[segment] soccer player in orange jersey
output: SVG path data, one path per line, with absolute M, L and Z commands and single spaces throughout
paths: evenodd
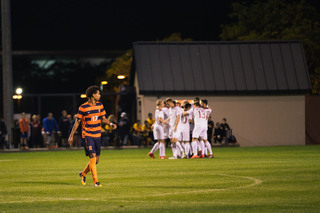
M 78 111 L 77 118 L 74 125 L 68 140 L 70 146 L 73 142 L 73 136 L 79 125 L 82 121 L 82 138 L 84 141 L 84 145 L 86 156 L 89 156 L 90 160 L 89 162 L 83 171 L 79 173 L 81 180 L 82 185 L 86 185 L 86 175 L 90 170 L 94 181 L 94 186 L 98 187 L 102 186 L 98 180 L 97 173 L 96 164 L 98 164 L 100 155 L 101 147 L 101 122 L 105 123 L 115 129 L 118 127 L 105 118 L 106 113 L 103 106 L 101 102 L 99 102 L 101 96 L 100 91 L 98 86 L 91 86 L 86 90 L 86 94 L 88 101 L 80 106 Z

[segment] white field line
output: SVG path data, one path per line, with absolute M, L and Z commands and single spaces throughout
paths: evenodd
M 123 197 L 128 199 L 133 198 L 149 197 L 166 196 L 170 195 L 189 194 L 195 194 L 212 192 L 217 191 L 226 191 L 231 190 L 244 189 L 256 186 L 261 184 L 262 182 L 261 180 L 256 178 L 245 176 L 230 175 L 224 174 L 214 174 L 217 175 L 229 177 L 240 178 L 250 180 L 253 182 L 247 185 L 234 187 L 219 189 L 206 189 L 190 191 L 180 192 L 176 192 L 164 193 L 148 195 L 144 196 L 144 195 L 125 197 Z M 44 197 L 40 199 L 31 199 L 28 196 L 28 200 L 10 201 L 0 201 L 0 204 L 24 203 L 37 202 L 46 202 L 67 201 L 76 201 L 83 200 L 87 201 L 91 200 L 100 201 L 104 201 L 107 199 L 85 198 L 68 198 L 48 197 Z M 116 199 L 113 201 L 124 202 L 131 202 L 131 201 L 125 200 L 116 200 L 120 198 L 122 198 L 118 196 L 116 197 L 108 197 L 108 199 Z M 132 201 L 133 202 L 139 202 L 137 201 Z M 146 202 L 144 201 L 139 201 L 141 202 Z

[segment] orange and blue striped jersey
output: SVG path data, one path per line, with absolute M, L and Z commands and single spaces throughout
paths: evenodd
M 102 117 L 106 115 L 103 105 L 100 101 L 95 103 L 97 104 L 93 105 L 88 102 L 87 102 L 83 104 L 79 107 L 79 108 L 77 116 L 82 122 L 82 137 L 84 138 L 85 136 L 92 137 L 101 137 L 101 123 Z

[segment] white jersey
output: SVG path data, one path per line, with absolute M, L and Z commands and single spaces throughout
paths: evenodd
M 208 130 L 208 120 L 210 115 L 212 111 L 211 108 L 203 108 L 204 111 L 206 116 L 206 127 Z
M 169 116 L 169 109 L 167 107 L 163 107 L 161 111 L 163 112 L 164 116 L 164 120 L 166 120 Z
M 202 127 L 207 128 L 207 124 L 206 113 L 203 108 L 197 107 L 193 109 L 193 113 L 194 121 L 195 128 L 198 127 Z
M 163 114 L 162 110 L 156 109 L 155 114 L 155 124 L 163 126 L 162 125 L 161 121 L 160 123 L 160 119 L 161 117 L 163 121 L 164 119 L 164 112 Z
M 190 128 L 190 125 L 189 120 L 191 119 L 191 115 L 181 115 L 179 128 L 182 130 L 187 131 L 189 132 Z
M 181 111 L 180 107 L 176 106 L 174 107 L 169 109 L 169 116 L 170 120 L 169 122 L 170 128 L 174 128 L 176 121 L 176 119 L 177 115 L 181 115 L 182 109 Z

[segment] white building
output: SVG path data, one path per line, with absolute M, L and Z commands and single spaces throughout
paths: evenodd
M 271 41 L 267 42 L 181 42 L 177 43 L 147 42 L 134 42 L 134 57 L 133 72 L 135 77 L 133 83 L 137 91 L 137 117 L 142 121 L 146 119 L 149 112 L 154 113 L 156 100 L 169 97 L 179 100 L 192 100 L 196 97 L 206 98 L 213 109 L 213 122 L 220 122 L 222 118 L 226 118 L 241 146 L 301 145 L 305 145 L 305 94 L 309 92 L 311 87 L 303 50 L 301 42 L 296 41 Z

